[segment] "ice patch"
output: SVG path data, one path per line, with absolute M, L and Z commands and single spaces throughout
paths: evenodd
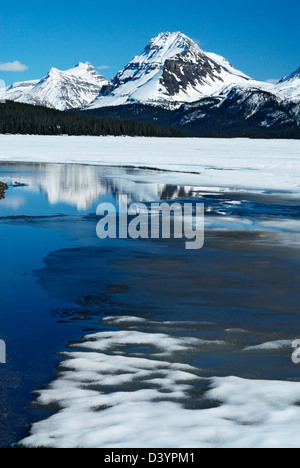
M 168 357 L 176 353 L 180 353 L 208 348 L 223 347 L 227 346 L 226 342 L 218 340 L 206 340 L 190 337 L 175 337 L 161 333 L 148 333 L 130 330 L 123 330 L 115 332 L 102 332 L 85 336 L 83 341 L 70 346 L 73 347 L 100 352 L 105 352 L 109 351 L 120 354 L 125 346 L 147 346 L 152 348 L 152 356 L 159 357 Z
M 135 448 L 252 447 L 300 447 L 299 435 L 300 423 L 300 382 L 250 380 L 234 377 L 205 378 L 201 369 L 176 361 L 178 351 L 188 354 L 202 341 L 188 337 L 176 337 L 159 333 L 143 333 L 130 330 L 88 334 L 81 343 L 72 345 L 85 350 L 63 353 L 63 360 L 58 369 L 58 377 L 47 387 L 39 391 L 35 406 L 39 408 L 57 409 L 57 413 L 46 419 L 32 425 L 30 435 L 19 444 L 24 447 L 83 448 Z M 147 344 L 153 352 L 138 356 L 123 351 L 129 344 L 136 347 Z M 119 323 L 144 323 L 143 319 L 124 317 L 118 317 Z
M 202 139 L 192 138 L 176 139 L 113 137 L 84 137 L 0 135 L 0 160 L 5 161 L 76 163 L 96 165 L 150 167 L 173 171 L 191 172 L 180 175 L 181 184 L 206 188 L 209 192 L 218 191 L 241 191 L 250 190 L 254 193 L 268 190 L 278 192 L 300 194 L 299 176 L 300 171 L 299 150 L 299 142 L 295 140 L 260 140 L 238 139 Z M 178 174 L 164 174 L 164 183 L 171 183 L 178 179 Z
M 226 333 L 239 334 L 245 334 L 250 333 L 246 330 L 237 328 L 229 328 L 231 329 L 226 329 L 225 331 Z
M 293 340 L 276 340 L 278 341 L 274 341 L 263 343 L 259 345 L 253 346 L 249 346 L 244 349 L 244 351 L 256 351 L 265 350 L 269 351 L 282 349 L 285 348 L 291 348 L 292 346 Z

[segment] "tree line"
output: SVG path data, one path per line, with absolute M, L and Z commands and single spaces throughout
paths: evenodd
M 168 137 L 181 137 L 185 135 L 178 129 L 164 127 L 145 122 L 137 122 L 130 120 L 121 120 L 109 118 L 97 118 L 77 113 L 55 110 L 40 106 L 18 103 L 11 101 L 7 101 L 4 103 L 0 103 L 0 134 L 26 134 L 49 135 L 63 135 L 118 136 Z

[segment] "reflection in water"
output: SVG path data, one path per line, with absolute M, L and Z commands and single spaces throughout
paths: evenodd
M 26 424 L 45 417 L 43 413 L 33 417 L 24 411 L 30 391 L 43 385 L 52 378 L 54 363 L 49 358 L 50 352 L 64 350 L 63 342 L 80 340 L 83 327 L 100 331 L 109 326 L 106 345 L 104 376 L 112 380 L 109 397 L 140 395 L 140 387 L 173 403 L 174 392 L 183 389 L 187 409 L 202 405 L 200 381 L 186 389 L 187 379 L 178 382 L 178 366 L 187 363 L 205 376 L 227 376 L 233 374 L 244 378 L 297 379 L 298 368 L 291 361 L 290 341 L 297 336 L 297 317 L 299 309 L 299 247 L 293 251 L 279 246 L 279 241 L 290 244 L 299 242 L 300 208 L 299 202 L 276 198 L 272 194 L 226 193 L 182 185 L 182 174 L 176 174 L 178 185 L 169 185 L 169 174 L 147 170 L 55 164 L 5 164 L 0 167 L 0 179 L 11 186 L 0 204 L 0 232 L 1 244 L 0 295 L 1 299 L 0 338 L 8 341 L 9 362 L 1 374 L 0 446 L 5 446 L 26 436 Z M 205 203 L 207 223 L 210 227 L 205 248 L 190 255 L 174 240 L 135 242 L 117 239 L 101 244 L 95 233 L 95 217 L 76 212 L 88 209 L 92 214 L 100 201 L 117 201 L 121 194 L 127 194 L 129 201 L 147 202 L 180 198 L 198 197 Z M 146 368 L 145 380 L 131 372 L 123 372 L 119 362 L 132 363 L 135 358 L 136 368 L 145 371 L 144 364 L 153 365 L 153 371 Z M 231 413 L 238 415 L 237 432 L 242 427 L 253 427 L 251 401 L 247 426 L 240 416 L 240 400 Z M 168 353 L 174 350 L 174 357 L 159 356 L 161 344 Z M 67 422 L 67 437 L 72 427 L 83 427 Z M 111 328 L 121 324 L 123 330 L 111 333 Z M 130 404 L 139 409 L 139 403 L 133 398 Z M 106 316 L 107 324 L 99 323 L 99 318 Z M 176 379 L 169 373 L 176 365 Z M 124 414 L 126 421 L 132 420 L 132 414 Z M 99 402 L 93 408 L 107 407 Z M 166 370 L 161 367 L 162 358 L 167 366 Z M 85 384 L 74 374 L 81 387 Z M 144 422 L 152 428 L 150 418 Z M 102 425 L 106 412 L 100 415 Z M 86 417 L 95 417 L 90 411 Z M 119 430 L 114 421 L 113 430 Z M 154 413 L 150 404 L 150 417 Z
M 142 171 L 138 169 L 100 167 L 80 165 L 52 164 L 6 164 L 0 168 L 0 177 L 10 185 L 16 187 L 27 185 L 30 191 L 41 191 L 45 193 L 51 205 L 62 203 L 73 206 L 80 210 L 87 210 L 101 197 L 108 195 L 118 201 L 119 195 L 126 194 L 130 203 L 138 201 L 147 202 L 162 200 L 169 200 L 179 197 L 193 196 L 197 189 L 178 185 L 170 185 L 152 182 L 153 171 Z M 143 179 L 139 180 L 142 174 Z

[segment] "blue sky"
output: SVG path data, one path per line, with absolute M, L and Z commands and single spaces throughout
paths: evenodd
M 143 50 L 150 38 L 163 31 L 181 31 L 190 37 L 197 40 L 204 50 L 221 54 L 231 61 L 234 66 L 255 78 L 263 80 L 280 78 L 300 67 L 300 41 L 299 28 L 300 6 L 299 0 L 293 0 L 266 2 L 254 0 L 246 3 L 241 1 L 200 0 L 194 1 L 175 0 L 129 1 L 73 1 L 1 0 L 0 17 L 0 78 L 8 84 L 29 79 L 42 78 L 52 66 L 62 69 L 70 68 L 80 61 L 89 61 L 96 67 L 109 67 L 102 70 L 106 77 L 112 77 L 137 54 Z

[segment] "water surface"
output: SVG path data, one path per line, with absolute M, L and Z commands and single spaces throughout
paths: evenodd
M 56 164 L 0 164 L 0 179 L 9 185 L 5 199 L 0 201 L 1 281 L 0 337 L 7 343 L 7 365 L 1 365 L 1 389 L 0 444 L 6 447 L 27 435 L 26 425 L 47 416 L 46 411 L 25 409 L 32 399 L 31 392 L 48 383 L 54 374 L 54 365 L 61 360 L 55 353 L 63 351 L 68 341 L 79 340 L 83 334 L 125 328 L 152 334 L 163 333 L 176 337 L 191 337 L 213 342 L 210 346 L 176 355 L 176 359 L 199 368 L 204 376 L 220 376 L 235 375 L 246 378 L 285 379 L 299 379 L 299 368 L 292 363 L 290 344 L 268 352 L 264 349 L 244 352 L 246 348 L 268 342 L 288 341 L 299 337 L 299 290 L 300 259 L 298 246 L 300 210 L 298 201 L 278 193 L 209 192 L 201 187 L 181 186 L 179 173 L 177 186 L 164 183 L 164 172 L 148 170 Z M 161 200 L 205 202 L 206 214 L 206 246 L 200 251 L 185 251 L 183 240 L 99 240 L 96 235 L 96 208 L 100 202 L 109 201 L 117 205 L 120 194 L 126 194 L 130 201 L 152 202 Z M 146 356 L 152 351 L 149 347 L 132 342 L 121 351 L 128 356 Z M 124 317 L 123 323 L 102 320 L 108 317 Z M 141 320 L 132 324 L 126 317 L 134 317 Z M 192 394 L 187 406 L 196 406 Z M 223 346 L 213 345 L 217 341 L 223 341 Z

